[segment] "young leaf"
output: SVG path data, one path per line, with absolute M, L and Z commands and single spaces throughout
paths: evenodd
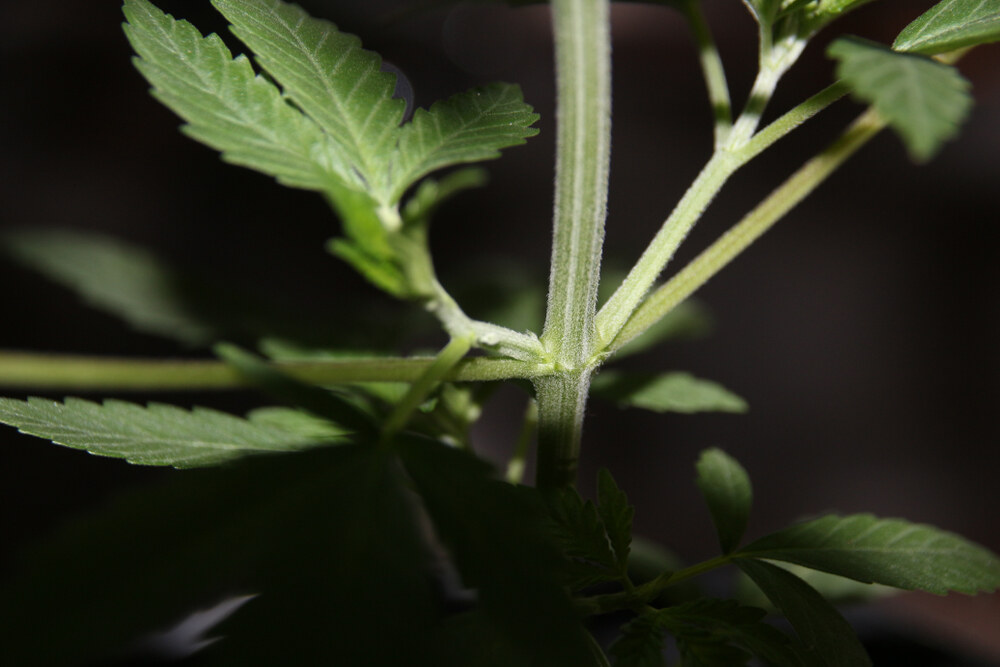
M 589 665 L 594 663 L 586 634 L 559 582 L 561 560 L 545 530 L 545 513 L 540 499 L 533 490 L 509 485 L 494 478 L 489 464 L 465 452 L 409 434 L 399 434 L 396 441 L 398 454 L 419 493 L 441 539 L 448 545 L 465 584 L 477 587 L 482 606 L 507 637 L 526 655 L 532 656 L 539 665 Z
M 800 661 L 789 638 L 774 627 L 761 621 L 766 613 L 762 610 L 741 605 L 735 601 L 703 598 L 659 610 L 656 614 L 658 622 L 682 643 L 689 643 L 693 650 L 707 651 L 713 645 L 725 655 L 732 655 L 732 650 L 720 649 L 727 646 L 743 649 L 762 658 L 776 667 L 800 667 Z M 744 664 L 737 662 L 729 664 Z
M 721 547 L 724 553 L 729 553 L 737 547 L 745 531 L 749 516 L 752 498 L 751 484 L 748 475 L 737 461 L 719 449 L 713 448 L 704 451 L 696 465 L 698 474 L 697 484 L 706 501 L 716 527 Z
M 547 499 L 550 521 L 550 533 L 571 563 L 567 585 L 574 589 L 579 589 L 599 582 L 616 580 L 622 572 L 608 538 L 608 533 L 597 508 L 592 502 L 583 500 L 574 489 L 560 489 L 550 494 Z
M 939 63 L 921 55 L 901 53 L 875 43 L 851 37 L 839 39 L 831 44 L 827 51 L 828 55 L 839 60 L 837 75 L 847 83 L 859 99 L 872 104 L 901 137 L 915 160 L 924 161 L 933 156 L 945 141 L 954 136 L 971 108 L 972 101 L 968 91 L 969 84 L 954 67 Z
M 620 489 L 610 473 L 605 467 L 598 472 L 598 510 L 609 541 L 613 549 L 616 563 L 619 571 L 623 574 L 627 572 L 631 541 L 632 523 L 635 509 L 628 501 L 626 494 Z
M 897 50 L 932 55 L 1000 40 L 1000 3 L 995 0 L 943 0 L 910 23 L 899 35 L 892 46 Z
M 288 97 L 323 129 L 335 147 L 329 154 L 334 169 L 343 181 L 355 189 L 368 192 L 381 203 L 387 203 L 384 182 L 375 179 L 385 175 L 383 167 L 388 156 L 393 152 L 398 128 L 403 119 L 405 101 L 392 97 L 395 85 L 395 75 L 381 70 L 381 58 L 373 52 L 363 50 L 357 37 L 341 32 L 330 22 L 312 18 L 298 6 L 274 0 L 213 0 L 213 4 L 232 24 L 233 33 L 252 49 L 256 59 L 279 83 Z
M 706 411 L 743 412 L 747 409 L 745 401 L 716 383 L 696 378 L 686 373 L 675 372 L 663 374 L 641 373 L 627 373 L 615 371 L 607 371 L 595 377 L 591 388 L 594 395 L 617 403 L 623 407 L 636 407 L 658 412 L 675 412 L 690 413 Z
M 215 34 L 204 37 L 188 22 L 175 20 L 145 0 L 126 0 L 123 10 L 128 22 L 123 29 L 139 57 L 134 62 L 153 87 L 153 94 L 187 122 L 184 131 L 194 138 L 220 151 L 225 160 L 274 176 L 286 185 L 322 191 L 330 177 L 321 157 L 332 152 L 325 148 L 330 140 L 319 127 L 286 102 L 276 87 L 264 77 L 255 74 L 249 61 L 243 55 L 234 59 L 222 40 Z
M 251 421 L 206 408 L 197 407 L 190 411 L 170 405 L 152 403 L 145 407 L 119 400 L 106 400 L 103 405 L 77 398 L 67 398 L 64 403 L 32 397 L 25 401 L 0 397 L 0 422 L 16 427 L 23 433 L 49 439 L 58 444 L 85 450 L 93 454 L 126 459 L 129 463 L 185 468 L 213 465 L 254 453 L 294 451 L 337 441 L 339 437 L 308 438 L 299 433 L 256 421 Z
M 428 173 L 445 166 L 496 158 L 500 156 L 499 149 L 524 144 L 526 138 L 538 134 L 538 129 L 529 127 L 539 119 L 529 105 L 525 104 L 518 86 L 500 83 L 490 85 L 460 93 L 432 105 L 429 110 L 417 109 L 411 122 L 401 129 L 398 164 L 393 165 L 391 200 L 397 201 L 409 185 Z
M 664 630 L 654 615 L 649 614 L 637 617 L 622 627 L 622 633 L 611 646 L 609 650 L 614 659 L 613 667 L 665 667 L 667 663 L 664 654 Z
M 792 625 L 804 647 L 811 664 L 827 667 L 864 667 L 871 664 L 871 660 L 851 627 L 835 608 L 814 589 L 790 572 L 784 569 L 763 561 L 747 559 L 740 559 L 735 562 L 761 589 Z
M 877 583 L 908 590 L 920 590 L 942 595 L 950 591 L 972 594 L 996 590 L 1000 585 L 1000 558 L 986 549 L 953 534 L 928 526 L 895 519 L 879 519 L 867 513 L 843 517 L 831 515 L 786 528 L 749 544 L 734 554 L 737 558 L 763 558 L 790 562 L 868 583 Z

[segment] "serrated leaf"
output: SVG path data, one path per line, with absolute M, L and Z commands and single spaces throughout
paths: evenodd
M 286 102 L 277 88 L 265 78 L 255 74 L 249 61 L 243 55 L 235 58 L 217 35 L 204 36 L 188 22 L 175 20 L 145 0 L 126 0 L 123 10 L 128 21 L 123 28 L 138 57 L 134 63 L 152 85 L 154 96 L 185 120 L 184 132 L 219 151 L 225 160 L 274 176 L 283 184 L 322 191 L 330 176 L 322 161 L 329 139 L 319 127 Z
M 435 103 L 428 110 L 418 109 L 409 123 L 401 129 L 398 161 L 392 165 L 392 201 L 398 200 L 408 186 L 424 175 L 445 166 L 496 158 L 500 156 L 500 149 L 525 143 L 526 138 L 538 134 L 538 129 L 530 127 L 539 118 L 525 102 L 517 85 L 495 83 L 467 91 Z
M 636 407 L 658 412 L 675 412 L 690 413 L 706 411 L 743 412 L 748 408 L 744 400 L 716 383 L 700 379 L 686 373 L 676 372 L 662 374 L 644 373 L 630 373 L 615 371 L 606 371 L 594 378 L 591 389 L 594 395 L 615 402 L 623 407 Z
M 634 619 L 622 627 L 622 633 L 608 649 L 614 660 L 613 667 L 665 667 L 667 663 L 664 654 L 664 630 L 653 615 L 643 615 Z
M 316 416 L 304 410 L 277 406 L 270 406 L 253 409 L 245 416 L 251 423 L 267 426 L 298 435 L 311 441 L 323 442 L 332 441 L 341 441 L 349 432 L 331 421 Z
M 622 571 L 617 566 L 616 556 L 609 541 L 607 531 L 597 508 L 592 502 L 583 500 L 575 489 L 560 489 L 553 492 L 546 497 L 550 517 L 549 532 L 563 553 L 570 561 L 565 584 L 574 589 L 579 589 L 599 582 L 617 580 Z
M 381 58 L 373 52 L 362 49 L 359 38 L 339 31 L 331 22 L 313 18 L 298 6 L 274 0 L 213 0 L 213 5 L 231 22 L 233 33 L 252 49 L 256 59 L 279 83 L 288 97 L 325 131 L 334 147 L 329 154 L 333 168 L 343 181 L 356 189 L 368 192 L 384 204 L 385 183 L 372 180 L 385 172 L 382 168 L 395 146 L 397 129 L 403 119 L 405 101 L 392 98 L 396 75 L 381 70 Z
M 899 34 L 892 47 L 897 50 L 932 55 L 1000 40 L 1000 3 L 996 0 L 943 0 L 913 21 Z
M 735 562 L 761 589 L 791 624 L 795 630 L 812 664 L 828 667 L 864 667 L 872 664 L 863 646 L 849 624 L 837 610 L 813 588 L 787 570 L 762 561 L 746 559 L 740 559 Z
M 868 583 L 877 583 L 907 590 L 919 590 L 939 594 L 955 591 L 969 594 L 992 591 L 1000 587 L 1000 559 L 988 550 L 954 534 L 929 526 L 896 519 L 878 519 L 868 513 L 843 517 L 831 515 L 789 527 L 753 542 L 735 553 L 736 557 L 764 558 L 789 562 Z
M 922 55 L 897 52 L 876 43 L 852 37 L 837 39 L 827 50 L 828 55 L 838 60 L 837 75 L 849 85 L 856 97 L 872 105 L 899 134 L 914 159 L 922 162 L 933 156 L 947 140 L 954 136 L 971 109 L 972 100 L 969 94 L 969 84 L 955 68 L 932 60 Z
M 167 473 L 145 489 L 103 502 L 101 511 L 78 516 L 23 554 L 0 589 L 0 641 L 5 664 L 29 667 L 94 664 L 147 664 L 147 660 L 121 654 L 142 635 L 171 626 L 194 611 L 234 594 L 259 594 L 211 634 L 223 637 L 194 661 L 207 664 L 276 665 L 288 663 L 288 646 L 293 646 L 297 664 L 395 665 L 395 657 L 405 655 L 416 664 L 436 664 L 420 660 L 439 617 L 438 595 L 428 575 L 425 544 L 413 525 L 412 499 L 393 460 L 373 447 L 347 445 L 284 456 L 257 457 L 219 468 Z
M 190 411 L 171 405 L 152 403 L 145 407 L 120 400 L 108 400 L 101 404 L 77 398 L 67 398 L 64 403 L 31 396 L 27 401 L 0 397 L 0 422 L 16 427 L 20 432 L 48 439 L 57 444 L 84 450 L 96 455 L 123 458 L 131 463 L 186 468 L 212 465 L 256 453 L 294 451 L 332 442 L 330 438 L 314 439 L 271 425 L 254 422 L 211 409 L 197 407 Z
M 697 484 L 707 504 L 717 530 L 720 545 L 724 553 L 729 553 L 737 547 L 744 533 L 749 517 L 752 500 L 751 484 L 747 473 L 737 461 L 719 449 L 713 448 L 704 451 L 696 464 L 697 472 Z
M 593 660 L 587 636 L 567 596 L 559 583 L 560 558 L 545 529 L 545 512 L 540 498 L 534 489 L 512 486 L 496 479 L 489 464 L 463 451 L 408 434 L 400 434 L 397 438 L 397 451 L 434 523 L 436 533 L 448 546 L 464 582 L 477 588 L 481 606 L 523 655 L 531 656 L 540 665 L 590 665 Z
M 708 650 L 709 645 L 727 645 L 740 648 L 760 657 L 776 667 L 800 667 L 801 663 L 789 638 L 774 627 L 763 622 L 764 610 L 744 606 L 734 601 L 708 598 L 702 598 L 659 610 L 655 615 L 659 623 L 681 642 L 687 641 Z
M 779 566 L 788 571 L 817 591 L 834 606 L 866 603 L 900 592 L 896 589 L 876 584 L 870 584 L 789 563 L 783 562 Z M 745 576 L 740 578 L 737 585 L 739 592 L 736 597 L 742 602 L 749 605 L 769 609 L 774 607 L 755 584 Z
M 214 347 L 215 353 L 234 368 L 239 373 L 271 395 L 296 407 L 303 408 L 317 417 L 331 421 L 350 429 L 363 439 L 369 438 L 376 432 L 371 417 L 355 404 L 329 390 L 303 382 L 277 370 L 255 355 L 231 344 L 219 344 Z
M 632 536 L 632 525 L 635 509 L 628 501 L 626 494 L 620 489 L 611 474 L 605 467 L 598 472 L 598 511 L 609 541 L 614 552 L 615 563 L 622 574 L 627 572 Z

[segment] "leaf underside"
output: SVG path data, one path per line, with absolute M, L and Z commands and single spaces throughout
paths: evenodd
M 724 553 L 729 553 L 737 547 L 744 533 L 749 517 L 752 499 L 751 485 L 748 475 L 739 463 L 719 449 L 713 448 L 703 452 L 697 464 L 697 484 L 706 501 L 716 527 L 721 547 Z
M 895 40 L 893 48 L 897 50 L 931 55 L 1000 40 L 1000 3 L 995 0 L 943 0 L 908 25 Z
M 950 591 L 972 594 L 993 591 L 1000 587 L 1000 559 L 988 550 L 954 534 L 929 526 L 896 519 L 878 519 L 868 513 L 843 517 L 831 515 L 789 527 L 753 542 L 736 552 L 737 557 L 762 558 L 789 562 L 868 583 L 877 583 L 907 590 L 919 590 L 942 595 Z
M 658 412 L 673 412 L 690 413 L 707 411 L 744 412 L 747 408 L 745 401 L 717 383 L 697 378 L 687 373 L 675 372 L 661 374 L 649 373 L 630 373 L 615 371 L 606 371 L 595 377 L 592 386 L 592 394 L 613 401 L 624 407 L 636 407 Z
M 954 67 L 942 64 L 920 55 L 901 53 L 878 44 L 857 38 L 841 38 L 828 47 L 828 55 L 839 60 L 837 75 L 847 83 L 858 98 L 872 104 L 901 137 L 915 160 L 924 161 L 933 156 L 947 140 L 954 136 L 971 109 L 972 101 L 968 91 L 969 84 Z
M 32 396 L 26 401 L 0 398 L 0 422 L 16 427 L 23 433 L 48 439 L 57 444 L 88 451 L 93 454 L 126 459 L 129 463 L 186 468 L 214 465 L 255 453 L 287 452 L 343 441 L 343 434 L 330 425 L 325 431 L 305 435 L 301 427 L 278 426 L 272 414 L 262 419 L 260 414 L 250 419 L 244 419 L 211 409 L 198 407 L 190 411 L 171 405 L 152 403 L 145 407 L 125 401 L 109 400 L 101 404 L 77 398 L 68 398 L 62 403 Z

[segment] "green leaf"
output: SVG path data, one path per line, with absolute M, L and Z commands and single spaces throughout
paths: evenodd
M 119 400 L 106 400 L 103 405 L 77 398 L 68 398 L 62 403 L 47 399 L 32 397 L 25 401 L 0 397 L 0 422 L 16 427 L 20 432 L 52 440 L 56 444 L 84 450 L 96 455 L 123 458 L 131 463 L 186 468 L 212 465 L 256 453 L 293 451 L 330 443 L 339 439 L 328 435 L 321 438 L 305 437 L 299 433 L 256 421 L 250 421 L 211 409 L 198 407 L 190 411 L 174 406 L 154 402 L 145 407 Z
M 834 605 L 843 605 L 868 603 L 880 598 L 899 593 L 897 589 L 876 584 L 864 583 L 851 579 L 789 563 L 780 563 L 781 567 L 803 581 Z M 768 609 L 774 606 L 754 583 L 747 577 L 741 577 L 737 584 L 739 592 L 736 597 L 745 604 Z
M 252 423 L 271 427 L 296 434 L 311 441 L 325 442 L 342 440 L 349 433 L 333 422 L 316 416 L 304 410 L 277 406 L 268 406 L 254 409 L 245 416 Z
M 574 488 L 554 490 L 546 499 L 550 517 L 549 532 L 570 563 L 565 583 L 573 589 L 580 589 L 599 582 L 617 580 L 622 572 L 608 538 L 608 532 L 595 505 L 581 498 Z
M 634 619 L 622 627 L 622 634 L 614 641 L 609 650 L 614 660 L 613 667 L 665 667 L 667 663 L 664 654 L 664 631 L 654 615 L 643 615 Z
M 729 553 L 737 547 L 744 533 L 749 517 L 752 499 L 751 483 L 746 472 L 737 461 L 719 449 L 713 448 L 704 451 L 696 465 L 698 474 L 697 484 L 706 501 L 716 527 L 721 547 L 724 553 Z
M 598 511 L 609 541 L 614 552 L 615 561 L 619 571 L 623 574 L 627 572 L 632 536 L 632 525 L 635 509 L 628 501 L 626 494 L 620 489 L 610 473 L 605 467 L 598 472 Z
M 857 98 L 873 105 L 904 141 L 913 159 L 923 161 L 933 156 L 946 140 L 954 136 L 971 109 L 972 101 L 968 91 L 970 85 L 955 68 L 932 60 L 924 56 L 897 52 L 876 43 L 852 37 L 837 39 L 827 50 L 828 55 L 839 60 L 837 75 L 849 85 Z
M 892 46 L 897 50 L 932 55 L 1000 40 L 1000 3 L 996 0 L 943 0 L 909 24 L 899 35 Z
M 476 587 L 483 608 L 502 632 L 523 655 L 532 657 L 540 665 L 591 665 L 593 659 L 586 634 L 566 594 L 559 583 L 561 560 L 546 531 L 544 507 L 536 491 L 523 487 L 515 487 L 495 479 L 490 465 L 468 453 L 415 436 L 402 434 L 397 437 L 397 450 L 434 524 L 436 533 L 448 546 L 465 584 Z
M 330 22 L 312 18 L 298 6 L 274 0 L 213 0 L 213 5 L 231 22 L 233 33 L 253 50 L 256 60 L 281 86 L 287 96 L 325 131 L 333 146 L 329 154 L 331 166 L 343 182 L 357 190 L 369 192 L 379 203 L 387 203 L 384 164 L 394 150 L 398 128 L 403 119 L 405 101 L 392 98 L 396 75 L 381 70 L 381 58 L 374 52 L 363 50 L 357 37 L 341 32 Z
M 760 588 L 789 621 L 796 632 L 812 664 L 828 667 L 864 667 L 872 664 L 864 648 L 851 627 L 839 612 L 813 588 L 793 574 L 784 569 L 763 561 L 740 559 L 735 562 Z
M 996 590 L 1000 585 L 1000 559 L 988 550 L 953 534 L 929 526 L 896 519 L 879 519 L 867 513 L 843 517 L 831 515 L 789 527 L 753 542 L 735 553 L 736 557 L 763 558 L 790 562 L 868 583 L 877 583 L 908 590 L 920 590 L 938 594 L 954 591 L 971 594 Z
M 675 372 L 663 374 L 647 373 L 629 373 L 614 371 L 606 371 L 594 378 L 591 392 L 596 396 L 614 401 L 623 407 L 636 407 L 658 412 L 675 412 L 690 413 L 706 411 L 743 412 L 747 409 L 745 401 L 716 383 L 696 378 L 686 373 Z
M 538 134 L 538 129 L 529 127 L 539 118 L 525 102 L 517 85 L 495 83 L 458 94 L 432 105 L 429 110 L 417 109 L 413 118 L 401 131 L 398 163 L 393 165 L 391 201 L 397 201 L 409 185 L 428 173 L 445 166 L 496 158 L 500 156 L 500 149 L 525 143 L 526 138 Z
M 369 415 L 348 400 L 328 390 L 308 384 L 280 372 L 255 355 L 230 344 L 219 344 L 214 347 L 215 353 L 246 378 L 277 398 L 294 406 L 302 408 L 316 416 L 344 426 L 356 432 L 362 439 L 371 437 L 375 433 L 375 428 Z
M 678 639 L 679 643 L 689 643 L 689 649 L 700 653 L 717 654 L 721 650 L 723 655 L 736 656 L 734 652 L 721 648 L 726 646 L 742 649 L 760 657 L 777 667 L 799 667 L 801 663 L 789 638 L 774 627 L 763 622 L 765 614 L 763 610 L 741 605 L 735 601 L 703 598 L 659 610 L 655 615 L 660 624 Z M 744 664 L 744 661 L 729 664 Z
M 842 15 L 872 1 L 873 0 L 820 0 L 815 6 L 806 10 L 810 16 L 823 17 L 826 21 Z M 786 0 L 784 4 L 787 5 L 792 4 Z M 800 1 L 798 4 L 807 4 Z
M 186 121 L 185 132 L 194 138 L 220 151 L 225 160 L 274 176 L 285 185 L 322 191 L 331 175 L 323 163 L 330 138 L 315 124 L 286 102 L 277 88 L 265 78 L 255 74 L 249 61 L 243 55 L 234 59 L 220 38 L 214 34 L 204 37 L 188 22 L 175 20 L 145 0 L 126 0 L 123 10 L 128 22 L 123 28 L 138 56 L 135 65 L 152 85 L 154 96 Z
M 435 647 L 426 645 L 441 618 L 437 592 L 428 572 L 426 544 L 414 526 L 412 498 L 394 460 L 374 448 L 350 444 L 284 456 L 254 457 L 224 467 L 167 473 L 145 489 L 103 502 L 100 512 L 79 516 L 21 556 L 0 589 L 0 635 L 5 663 L 25 667 L 96 664 L 147 664 L 137 656 L 122 656 L 122 651 L 148 632 L 164 630 L 196 611 L 234 594 L 258 594 L 209 636 L 223 637 L 194 661 L 200 664 L 287 665 L 289 647 L 294 647 L 295 664 L 388 665 L 404 654 L 415 664 L 437 664 L 420 660 Z

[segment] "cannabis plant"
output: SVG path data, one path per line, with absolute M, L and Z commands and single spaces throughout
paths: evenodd
M 781 666 L 871 664 L 864 648 L 829 598 L 835 588 L 977 593 L 1000 587 L 1000 560 L 986 549 L 935 527 L 866 514 L 818 516 L 750 541 L 744 538 L 753 499 L 749 475 L 720 447 L 703 451 L 693 472 L 718 536 L 718 556 L 688 564 L 632 534 L 634 508 L 610 470 L 600 469 L 593 501 L 574 490 L 590 395 L 660 411 L 742 411 L 744 400 L 717 384 L 679 373 L 635 375 L 611 365 L 668 339 L 700 320 L 688 298 L 886 127 L 900 136 L 914 162 L 928 161 L 955 132 L 971 108 L 969 85 L 954 65 L 971 47 L 1000 39 L 1000 0 L 944 0 L 905 26 L 891 46 L 845 35 L 829 43 L 837 80 L 763 124 L 777 85 L 816 34 L 867 0 L 745 0 L 728 11 L 749 11 L 758 28 L 758 73 L 742 108 L 733 105 L 724 67 L 698 0 L 659 0 L 691 25 L 715 122 L 712 155 L 634 264 L 620 278 L 605 270 L 608 294 L 598 309 L 611 142 L 611 60 L 608 0 L 551 0 L 557 87 L 554 228 L 544 327 L 532 332 L 478 317 L 438 280 L 429 240 L 435 214 L 466 190 L 486 184 L 481 163 L 533 137 L 538 116 L 514 83 L 486 83 L 410 112 L 398 75 L 356 37 L 281 0 L 211 0 L 247 53 L 234 56 L 225 40 L 163 12 L 148 0 L 124 0 L 125 34 L 155 98 L 183 119 L 182 131 L 229 162 L 323 197 L 337 222 L 328 252 L 396 301 L 397 312 L 428 312 L 447 340 L 433 353 L 402 355 L 381 345 L 362 313 L 343 312 L 327 339 L 321 326 L 274 325 L 262 308 L 196 282 L 147 251 L 99 235 L 27 229 L 4 237 L 6 252 L 140 329 L 212 350 L 217 359 L 145 360 L 9 352 L 0 355 L 0 385 L 46 393 L 256 390 L 273 400 L 242 415 L 204 407 L 78 398 L 0 398 L 0 420 L 28 435 L 139 465 L 185 469 L 73 523 L 28 552 L 1 595 L 6 665 L 53 665 L 129 659 L 193 626 L 187 646 L 208 664 L 503 665 L 733 666 L 752 663 Z M 685 267 L 660 279 L 682 242 L 730 177 L 769 148 L 846 95 L 869 107 L 846 129 Z M 512 383 L 530 396 L 503 470 L 483 457 L 472 427 L 501 383 Z M 696 586 L 704 574 L 725 568 L 740 576 L 732 598 L 707 595 Z M 213 605 L 211 622 L 191 615 Z

